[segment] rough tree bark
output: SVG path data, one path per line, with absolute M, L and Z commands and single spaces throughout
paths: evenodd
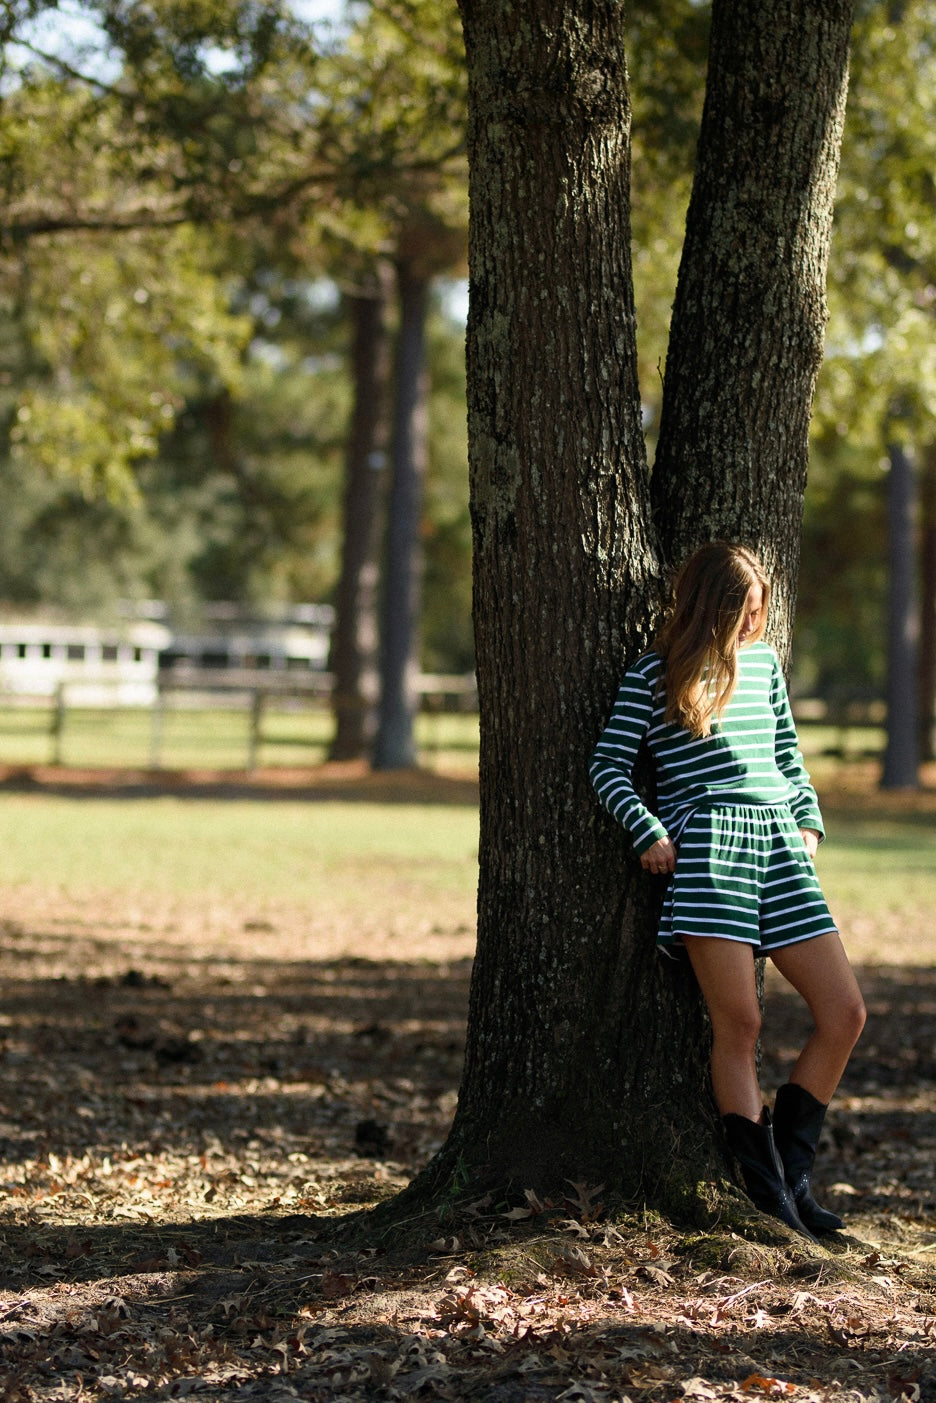
M 843 101 L 849 6 L 835 2 L 715 0 L 709 104 L 699 152 L 699 185 L 681 278 L 682 306 L 667 375 L 666 443 L 654 474 L 655 531 L 641 434 L 628 231 L 629 116 L 622 8 L 616 1 L 461 0 L 470 77 L 471 283 L 468 342 L 470 472 L 475 556 L 475 614 L 481 718 L 481 824 L 478 949 L 472 985 L 466 1067 L 450 1139 L 413 1191 L 437 1193 L 463 1180 L 541 1186 L 584 1175 L 673 1212 L 699 1204 L 725 1164 L 707 1085 L 707 1045 L 697 992 L 683 965 L 659 959 L 652 946 L 659 890 L 635 868 L 625 836 L 597 809 L 585 768 L 625 663 L 646 646 L 661 606 L 661 564 L 705 535 L 753 539 L 780 577 L 781 609 L 790 608 L 802 495 L 806 427 L 823 326 L 822 288 Z
M 771 639 L 786 658 L 795 599 L 808 451 L 808 429 L 827 316 L 825 290 L 833 202 L 844 115 L 852 0 L 775 0 L 753 6 L 738 0 L 713 5 L 706 99 L 666 365 L 662 419 L 653 482 L 654 516 L 665 557 L 676 561 L 702 541 L 718 537 L 741 540 L 759 550 L 772 577 Z
M 336 617 L 331 650 L 331 668 L 334 679 L 331 701 L 335 730 L 329 753 L 330 760 L 351 760 L 369 757 L 375 726 L 374 712 L 377 698 L 377 600 L 381 465 L 386 443 L 385 415 L 389 377 L 389 341 L 386 318 L 389 290 L 388 269 L 378 269 L 371 286 L 359 289 L 345 299 L 352 330 L 351 361 L 354 400 L 346 455 L 341 569 L 336 598 Z
M 403 258 L 396 265 L 399 309 L 391 452 L 391 476 L 387 514 L 387 533 L 381 613 L 379 717 L 373 757 L 374 769 L 408 768 L 417 763 L 414 727 L 418 706 L 419 637 L 418 630 L 423 563 L 420 534 L 427 452 L 428 377 L 425 344 L 431 278 L 419 259 Z

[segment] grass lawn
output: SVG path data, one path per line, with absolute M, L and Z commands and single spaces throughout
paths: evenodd
M 112 892 L 167 893 L 183 898 L 237 894 L 249 900 L 287 894 L 297 902 L 317 902 L 343 884 L 350 899 L 377 900 L 389 876 L 404 871 L 430 891 L 444 888 L 459 893 L 473 888 L 477 849 L 477 814 L 471 809 L 440 805 L 401 805 L 232 800 L 192 800 L 170 797 L 139 799 L 75 799 L 36 795 L 0 795 L 0 847 L 4 884 L 39 883 L 77 890 L 100 889 Z
M 365 947 L 382 926 L 380 912 L 392 912 L 394 929 L 459 929 L 459 954 L 470 953 L 476 883 L 478 816 L 474 803 L 374 802 L 360 780 L 350 779 L 313 800 L 284 797 L 188 798 L 182 792 L 145 798 L 71 797 L 42 793 L 0 793 L 0 868 L 7 909 L 50 910 L 55 903 L 90 905 L 102 899 L 119 925 L 120 906 L 153 912 L 214 911 L 220 939 L 226 910 L 247 909 L 248 920 L 275 920 L 306 932 L 306 945 L 315 930 L 342 931 L 342 948 Z M 829 835 L 818 856 L 820 877 L 854 959 L 874 963 L 936 963 L 931 927 L 936 896 L 936 793 L 884 796 L 875 792 L 871 767 L 827 761 L 814 764 Z
M 34 766 L 58 763 L 76 767 L 244 770 L 251 757 L 251 719 L 249 707 L 200 708 L 169 703 L 161 716 L 145 708 L 71 708 L 66 711 L 59 737 L 54 736 L 54 707 L 0 707 L 0 765 Z M 254 759 L 257 766 L 316 766 L 324 762 L 334 726 L 329 711 L 320 705 L 299 706 L 270 702 L 265 708 Z M 423 713 L 417 718 L 416 739 L 421 763 L 434 767 L 476 768 L 478 744 L 478 718 L 472 715 Z
M 238 959 L 288 948 L 296 959 L 367 958 L 464 958 L 473 950 L 479 816 L 474 805 L 319 801 L 288 799 L 109 798 L 0 793 L 0 917 L 64 934 L 78 930 L 102 942 L 127 938 L 135 931 L 148 941 L 160 933 L 169 959 L 185 946 L 197 960 L 223 951 Z
M 852 816 L 839 812 L 827 817 L 828 838 L 817 858 L 822 881 L 836 907 L 843 907 L 850 913 L 889 922 L 902 913 L 914 912 L 925 918 L 925 928 L 919 933 L 929 938 L 931 955 L 936 957 L 930 928 L 936 897 L 936 827 L 931 823 L 907 823 L 883 816 L 877 819 Z
M 923 766 L 923 786 L 917 791 L 881 791 L 878 787 L 879 764 L 866 760 L 846 763 L 816 759 L 809 763 L 820 797 L 828 837 L 816 856 L 819 875 L 852 957 L 859 962 L 936 965 L 936 942 L 933 937 L 932 913 L 936 905 L 936 766 Z

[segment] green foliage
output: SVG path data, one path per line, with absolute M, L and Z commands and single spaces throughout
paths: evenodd
M 662 388 L 671 306 L 674 297 L 704 91 L 710 6 L 687 0 L 671 0 L 666 6 L 642 1 L 629 7 L 629 63 L 633 114 L 631 200 L 632 256 L 638 330 L 639 372 L 649 458 L 653 452 L 662 404 Z
M 307 296 L 326 267 L 350 281 L 376 251 L 397 253 L 433 272 L 462 263 L 465 237 L 464 70 L 456 9 L 422 0 L 361 9 L 344 43 L 317 52 L 287 5 L 225 0 L 102 0 L 85 8 L 99 26 L 98 54 L 46 41 L 21 24 L 0 121 L 0 173 L 10 227 L 19 231 L 0 268 L 18 338 L 7 363 L 7 452 L 0 456 L 0 476 L 19 507 L 6 518 L 9 551 L 0 570 L 0 588 L 10 599 L 42 599 L 82 611 L 124 595 L 157 594 L 180 604 L 198 597 L 249 599 L 327 597 L 337 574 L 340 480 L 349 397 L 344 327 L 311 309 Z M 471 666 L 463 375 L 455 339 L 439 322 L 430 500 L 426 531 L 428 571 L 427 648 L 432 667 Z
M 69 475 L 89 495 L 102 488 L 109 495 L 133 491 L 131 469 L 142 459 L 154 456 L 182 401 L 202 386 L 223 384 L 235 392 L 240 378 L 240 359 L 250 327 L 248 320 L 230 310 L 223 285 L 211 269 L 211 252 L 204 235 L 188 228 L 169 232 L 127 234 L 118 242 L 103 245 L 88 234 L 57 241 L 33 241 L 22 257 L 30 295 L 21 312 L 30 350 L 31 374 L 23 377 L 10 438 L 13 458 L 50 475 Z
M 337 303 L 317 307 L 314 284 L 298 284 L 262 272 L 241 286 L 238 301 L 253 310 L 253 335 L 242 373 L 242 393 L 236 397 L 224 393 L 190 401 L 146 480 L 154 501 L 172 512 L 178 491 L 186 505 L 180 524 L 198 498 L 196 542 L 188 561 L 188 596 L 252 601 L 325 598 L 331 591 L 337 570 L 338 513 L 349 390 L 344 361 L 345 330 L 337 315 Z M 173 598 L 165 580 L 160 594 Z
M 465 73 L 456 6 L 432 0 L 387 0 L 355 7 L 339 42 L 322 45 L 281 0 L 96 0 L 83 8 L 100 39 L 53 47 L 29 22 L 56 9 L 37 0 L 3 8 L 7 63 L 0 108 L 0 192 L 9 236 L 0 246 L 0 292 L 6 320 L 0 343 L 0 414 L 8 429 L 0 479 L 8 505 L 1 528 L 0 588 L 11 597 L 69 599 L 74 608 L 121 592 L 193 597 L 325 596 L 336 578 L 342 440 L 349 400 L 343 328 L 306 315 L 301 299 L 322 273 L 352 284 L 376 252 L 422 261 L 429 272 L 458 268 L 465 255 Z M 932 0 L 912 0 L 899 8 L 868 0 L 858 6 L 830 283 L 827 352 L 817 395 L 796 652 L 803 686 L 838 695 L 873 691 L 882 681 L 885 568 L 881 464 L 889 435 L 923 446 L 934 440 L 936 345 L 933 338 L 936 33 Z M 709 6 L 692 0 L 636 1 L 628 15 L 633 115 L 633 248 L 643 400 L 651 452 L 705 75 Z M 427 488 L 424 662 L 431 669 L 471 666 L 469 548 L 461 355 L 457 336 L 437 318 L 432 335 L 431 471 Z
M 384 0 L 378 5 L 361 7 L 359 20 L 341 51 L 330 56 L 322 76 L 322 105 L 315 115 L 321 158 L 340 173 L 336 193 L 351 206 L 378 211 L 392 232 L 416 217 L 435 219 L 441 226 L 464 231 L 467 223 L 465 140 L 467 80 L 457 6 L 432 0 Z
M 341 486 L 350 392 L 346 363 L 346 330 L 333 284 L 287 277 L 262 264 L 230 284 L 231 307 L 223 310 L 238 332 L 222 377 L 209 357 L 164 366 L 178 388 L 160 424 L 158 402 L 151 406 L 156 428 L 145 452 L 117 436 L 113 451 L 124 455 L 111 475 L 92 471 L 90 453 L 79 459 L 77 443 L 54 439 L 48 427 L 49 461 L 37 472 L 36 439 L 29 439 L 16 419 L 14 452 L 0 459 L 0 491 L 11 506 L 0 518 L 0 596 L 23 602 L 46 602 L 79 614 L 110 609 L 118 598 L 161 597 L 183 610 L 202 598 L 250 601 L 330 598 L 337 577 Z M 431 671 L 469 670 L 473 662 L 470 616 L 470 528 L 467 500 L 462 330 L 436 309 L 431 319 L 431 439 L 424 540 L 426 559 L 425 664 Z M 148 345 L 147 328 L 131 333 L 119 317 L 115 324 L 114 355 L 125 335 L 127 384 L 118 362 L 103 423 L 120 429 L 117 395 L 130 396 L 136 334 Z M 105 354 L 91 321 L 89 363 L 97 368 Z M 56 382 L 50 381 L 39 419 L 48 426 L 47 403 Z M 149 385 L 143 360 L 138 363 L 141 392 Z M 85 477 L 75 471 L 80 460 L 90 464 Z M 73 327 L 80 364 L 83 340 Z M 157 337 L 152 362 L 163 352 Z
M 810 490 L 807 495 L 797 613 L 797 639 L 794 654 L 794 686 L 799 695 L 822 696 L 834 705 L 871 698 L 882 693 L 885 664 L 885 622 L 887 598 L 887 525 L 883 486 L 884 468 L 879 458 L 867 459 L 860 448 L 834 432 L 813 443 Z
M 692 0 L 668 0 L 663 6 L 656 0 L 634 0 L 628 7 L 628 56 L 634 124 L 633 137 L 635 172 L 638 181 L 651 166 L 656 184 L 667 185 L 673 178 L 681 179 L 692 169 L 704 91 L 711 9 L 709 4 Z
M 930 0 L 912 0 L 896 13 L 892 6 L 872 2 L 859 6 L 853 41 L 852 73 L 829 275 L 830 318 L 825 361 L 818 380 L 801 577 L 797 652 L 813 689 L 830 697 L 881 694 L 886 663 L 887 528 L 884 497 L 887 444 L 897 439 L 922 448 L 936 433 L 936 344 L 933 337 L 936 231 L 932 217 L 936 147 L 936 12 Z
M 928 0 L 902 5 L 898 23 L 886 6 L 866 6 L 858 18 L 853 45 L 853 71 L 838 196 L 834 254 L 830 268 L 830 327 L 827 371 L 821 384 L 819 422 L 848 414 L 851 434 L 879 446 L 883 435 L 899 431 L 917 440 L 932 435 L 936 393 L 936 354 L 932 334 L 936 253 L 936 231 L 932 218 L 936 148 L 936 45 L 933 26 L 936 13 Z

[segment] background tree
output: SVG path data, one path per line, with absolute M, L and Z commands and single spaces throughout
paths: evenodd
M 414 726 L 420 700 L 418 674 L 420 670 L 423 555 L 421 539 L 429 440 L 428 410 L 429 376 L 427 358 L 427 325 L 433 279 L 439 272 L 446 271 L 458 257 L 462 241 L 461 231 L 425 218 L 415 219 L 402 230 L 396 268 L 399 309 L 387 526 L 383 580 L 379 717 L 374 749 L 375 769 L 412 767 L 417 761 Z
M 890 544 L 889 581 L 887 699 L 887 737 L 881 779 L 883 788 L 917 788 L 919 781 L 918 676 L 919 616 L 917 597 L 919 558 L 916 541 L 918 497 L 915 467 L 906 450 L 895 434 L 889 445 L 888 506 Z
M 380 612 L 380 695 L 373 759 L 377 768 L 398 768 L 415 764 L 414 720 L 419 702 L 417 683 L 421 663 L 422 529 L 429 437 L 428 408 L 427 322 L 434 278 L 458 268 L 464 258 L 466 212 L 464 189 L 464 63 L 455 10 L 429 0 L 391 0 L 366 10 L 334 64 L 341 80 L 330 85 L 335 98 L 321 122 L 324 149 L 343 146 L 349 177 L 338 186 L 351 204 L 373 210 L 383 230 L 383 251 L 391 255 L 396 274 L 397 320 L 386 532 Z
M 341 567 L 336 594 L 336 615 L 329 663 L 334 677 L 331 701 L 336 726 L 328 757 L 337 761 L 362 758 L 371 752 L 378 692 L 376 664 L 378 632 L 377 626 L 381 471 L 386 459 L 390 348 L 387 321 L 391 288 L 391 270 L 387 262 L 377 263 L 369 280 L 345 298 L 352 329 L 351 363 L 353 384 L 353 409 L 346 450 Z
M 853 70 L 838 196 L 835 243 L 830 282 L 831 316 L 826 364 L 819 380 L 806 525 L 798 656 L 808 665 L 802 683 L 816 689 L 840 711 L 844 703 L 888 696 L 888 726 L 892 741 L 912 736 L 918 694 L 924 735 L 932 730 L 933 682 L 888 684 L 888 645 L 894 636 L 887 614 L 890 593 L 887 502 L 893 429 L 922 465 L 933 437 L 934 371 L 933 334 L 934 231 L 932 217 L 934 134 L 934 8 L 927 0 L 899 4 L 859 4 L 853 40 Z M 915 565 L 913 584 L 924 619 L 936 618 L 936 597 Z M 908 547 L 916 556 L 921 523 L 915 516 L 895 557 L 903 571 Z M 899 424 L 895 424 L 891 407 L 900 404 Z

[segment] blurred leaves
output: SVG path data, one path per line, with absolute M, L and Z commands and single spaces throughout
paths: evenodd
M 424 0 L 360 9 L 339 43 L 300 23 L 288 5 L 237 0 L 104 0 L 84 7 L 86 28 L 51 35 L 54 5 L 19 6 L 0 96 L 0 197 L 4 205 L 0 290 L 8 315 L 0 340 L 0 416 L 6 416 L 8 454 L 0 472 L 18 504 L 1 531 L 13 549 L 0 573 L 0 591 L 87 606 L 111 588 L 138 594 L 295 598 L 327 596 L 337 571 L 339 477 L 349 396 L 345 332 L 334 307 L 316 308 L 326 277 L 352 287 L 377 254 L 406 257 L 434 274 L 463 266 L 465 252 L 464 65 L 456 10 Z M 447 321 L 432 334 L 441 358 L 433 377 L 447 406 L 432 428 L 434 458 L 426 529 L 431 578 L 429 638 L 451 635 L 461 665 L 470 666 L 468 538 L 462 358 Z M 81 531 L 107 558 L 72 580 L 74 551 L 64 543 Z M 62 577 L 40 566 L 23 530 L 57 561 Z
M 456 6 L 435 0 L 379 0 L 353 7 L 346 23 L 330 31 L 303 23 L 284 0 L 96 0 L 82 7 L 83 26 L 55 31 L 56 5 L 27 0 L 4 7 L 5 68 L 0 93 L 0 292 L 7 326 L 0 332 L 0 410 L 8 430 L 12 472 L 71 478 L 82 495 L 103 493 L 138 517 L 160 474 L 187 493 L 200 499 L 193 517 L 173 513 L 185 560 L 203 559 L 185 584 L 177 566 L 175 588 L 319 593 L 329 590 L 336 563 L 336 485 L 347 392 L 341 329 L 303 328 L 295 288 L 328 279 L 354 287 L 377 255 L 420 260 L 432 275 L 464 271 L 466 211 L 465 72 Z M 858 6 L 829 287 L 830 325 L 816 401 L 797 653 L 808 685 L 875 690 L 882 674 L 884 563 L 881 461 L 887 432 L 924 447 L 934 438 L 936 238 L 936 10 L 930 0 L 894 5 L 864 0 Z M 632 223 L 644 418 L 651 449 L 656 430 L 669 320 L 704 89 L 709 6 L 688 0 L 629 6 L 628 58 L 633 102 Z M 434 416 L 425 526 L 429 666 L 471 665 L 461 349 L 445 327 L 433 341 L 433 382 L 446 408 Z M 194 456 L 220 441 L 203 417 L 209 405 L 226 405 L 236 452 L 195 488 Z M 169 580 L 173 550 L 159 548 L 151 541 Z

